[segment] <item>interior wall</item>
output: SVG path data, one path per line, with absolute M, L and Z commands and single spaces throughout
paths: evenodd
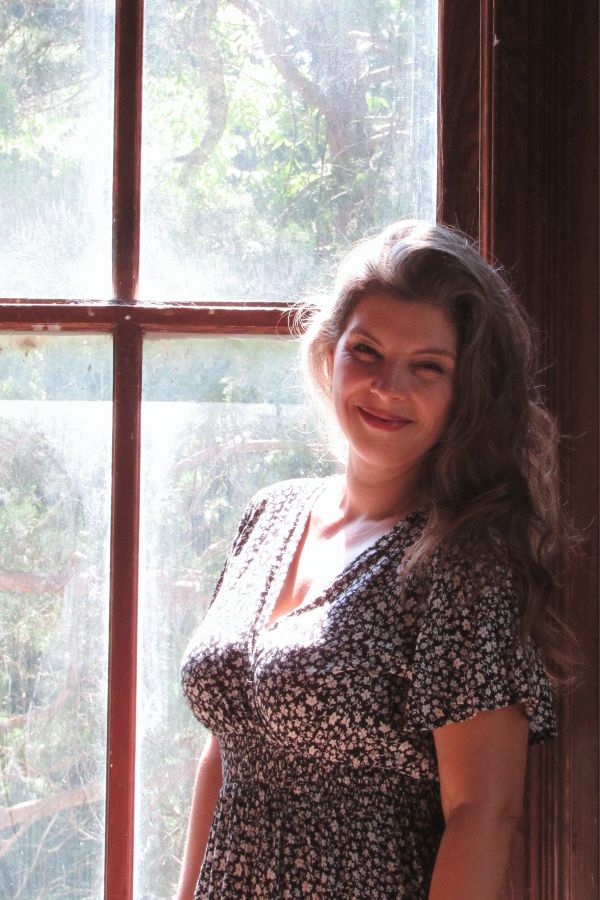
M 576 4 L 543 4 L 505 0 L 495 3 L 496 58 L 494 67 L 492 251 L 509 268 L 517 289 L 541 330 L 543 371 L 540 377 L 564 435 L 561 460 L 567 496 L 577 527 L 584 533 L 583 558 L 569 569 L 561 601 L 562 612 L 576 632 L 588 661 L 585 681 L 572 696 L 559 699 L 560 735 L 552 745 L 532 754 L 528 811 L 528 853 L 523 894 L 514 889 L 512 897 L 598 899 L 598 274 L 598 3 L 584 0 Z
M 565 587 L 559 601 L 564 616 L 577 633 L 587 661 L 586 678 L 576 692 L 557 701 L 560 735 L 553 743 L 531 749 L 524 830 L 514 844 L 506 900 L 598 900 L 598 648 L 598 126 L 598 5 L 596 0 L 583 0 L 576 4 L 543 4 L 530 0 L 481 0 L 480 5 L 441 2 L 440 33 L 440 189 L 438 218 L 463 228 L 481 241 L 482 249 L 504 265 L 518 294 L 540 328 L 542 370 L 539 377 L 564 435 L 561 462 L 567 501 L 584 539 L 582 558 L 564 574 Z

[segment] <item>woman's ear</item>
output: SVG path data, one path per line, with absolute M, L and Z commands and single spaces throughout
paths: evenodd
M 324 357 L 325 365 L 325 369 L 329 383 L 330 383 L 333 375 L 334 358 L 335 350 L 335 345 L 332 343 L 327 346 Z

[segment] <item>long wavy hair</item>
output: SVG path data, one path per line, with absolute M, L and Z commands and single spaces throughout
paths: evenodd
M 302 354 L 306 372 L 318 395 L 329 404 L 331 392 L 331 354 L 359 300 L 371 291 L 384 292 L 403 302 L 427 302 L 444 310 L 457 329 L 458 347 L 454 405 L 444 434 L 422 459 L 417 476 L 417 490 L 429 517 L 421 536 L 407 557 L 404 578 L 422 574 L 438 549 L 457 551 L 465 545 L 499 549 L 510 561 L 521 587 L 521 641 L 532 634 L 543 649 L 552 686 L 564 688 L 575 681 L 576 657 L 570 648 L 579 646 L 574 635 L 550 602 L 557 586 L 557 562 L 565 558 L 575 533 L 564 517 L 559 491 L 558 428 L 544 404 L 535 380 L 538 373 L 534 335 L 536 329 L 499 271 L 485 261 L 467 236 L 446 226 L 407 220 L 390 225 L 380 235 L 355 245 L 340 267 L 333 292 L 325 302 L 304 307 L 301 316 L 305 327 Z

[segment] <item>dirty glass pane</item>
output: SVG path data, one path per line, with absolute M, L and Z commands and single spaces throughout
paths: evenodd
M 0 297 L 103 298 L 111 295 L 111 206 L 114 39 L 114 0 L 63 0 L 59 3 L 6 0 L 0 4 Z
M 335 256 L 352 242 L 406 215 L 435 218 L 436 130 L 437 0 L 214 0 L 194 5 L 184 0 L 156 0 L 146 5 L 143 156 L 141 297 L 145 299 L 286 300 L 320 287 L 330 271 Z
M 337 469 L 330 453 L 318 444 L 313 417 L 304 405 L 296 370 L 296 350 L 293 342 L 266 338 L 160 338 L 147 341 L 144 354 L 144 394 L 142 413 L 142 484 L 138 700 L 137 727 L 138 740 L 135 862 L 136 880 L 135 896 L 154 900 L 174 896 L 187 824 L 194 775 L 204 733 L 182 698 L 180 683 L 181 657 L 204 613 L 245 504 L 260 487 L 290 477 L 331 473 Z
M 21 335 L 0 334 L 0 746 L 0 897 L 42 900 L 49 898 L 99 900 L 103 897 L 105 770 L 107 691 L 107 637 L 111 443 L 111 338 L 103 336 Z

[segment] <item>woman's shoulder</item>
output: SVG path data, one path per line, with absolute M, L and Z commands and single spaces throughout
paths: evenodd
M 477 599 L 491 598 L 500 596 L 511 597 L 519 606 L 520 582 L 516 567 L 511 558 L 508 548 L 508 542 L 499 534 L 491 532 L 484 535 L 470 535 L 457 539 L 450 545 L 440 545 L 433 554 L 429 574 L 433 591 L 451 595 L 456 605 L 468 607 Z
M 310 500 L 311 494 L 317 493 L 324 479 L 312 478 L 296 478 L 275 483 L 261 488 L 253 494 L 243 510 L 230 550 L 231 556 L 237 556 L 253 537 L 254 542 L 264 540 L 265 535 L 274 534 L 285 526 L 286 516 L 288 523 L 297 518 Z
M 311 477 L 298 477 L 277 482 L 259 489 L 252 497 L 249 503 L 250 506 L 259 507 L 296 500 L 303 501 L 307 500 L 321 490 L 327 482 L 329 478 Z
M 429 589 L 420 619 L 410 677 L 412 684 L 407 704 L 409 729 L 424 730 L 467 719 L 484 710 L 494 710 L 521 702 L 529 719 L 529 744 L 551 739 L 557 733 L 551 691 L 540 646 L 534 636 L 521 632 L 524 592 L 507 549 L 508 542 L 496 536 L 478 536 L 438 548 L 429 570 Z
M 288 479 L 260 488 L 249 500 L 244 511 L 240 525 L 242 528 L 258 520 L 270 515 L 278 515 L 285 510 L 292 513 L 302 508 L 315 496 L 320 492 L 327 481 L 327 478 L 310 477 Z

